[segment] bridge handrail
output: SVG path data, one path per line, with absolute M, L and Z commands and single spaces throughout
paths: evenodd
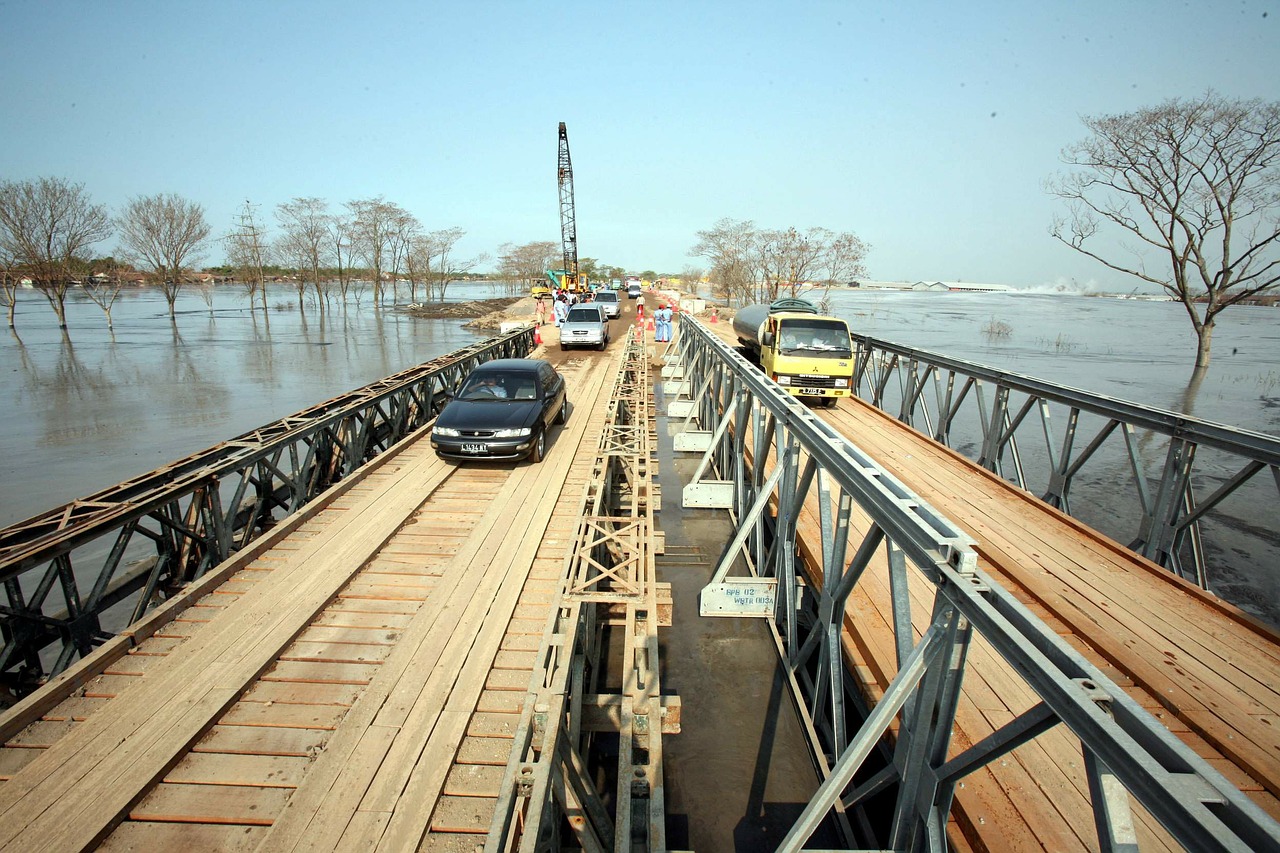
M 1271 466 L 1280 466 L 1280 437 L 1223 424 L 1152 406 L 1092 392 L 1022 374 L 948 356 L 932 351 L 854 333 L 851 337 L 861 352 L 880 350 L 913 360 L 929 363 L 1022 392 L 1171 436 L 1178 436 Z
M 1121 513 L 1097 521 L 1102 531 L 1152 561 L 1207 589 L 1214 585 L 1210 566 L 1215 552 L 1205 546 L 1207 514 L 1228 512 L 1228 498 L 1236 498 L 1236 512 L 1248 512 L 1248 503 L 1239 497 L 1246 487 L 1257 487 L 1263 473 L 1269 470 L 1277 488 L 1270 500 L 1280 497 L 1280 437 L 1236 427 L 1080 389 L 864 335 L 853 334 L 855 365 L 852 390 L 863 399 L 972 459 L 1020 487 L 1031 491 L 1018 441 L 1030 413 L 1038 409 L 1046 467 L 1040 499 L 1072 515 L 1072 488 L 1086 464 L 1102 455 L 1103 449 L 1122 439 L 1132 478 L 1126 482 L 1137 495 L 1137 530 L 1123 527 L 1129 517 Z M 1167 439 L 1168 447 L 1160 472 L 1148 476 L 1135 434 L 1140 431 Z M 956 446 L 952 431 L 975 396 L 981 435 L 972 452 Z M 1225 474 L 1197 462 L 1197 452 L 1207 448 L 1221 455 L 1238 469 Z M 1066 407 L 1069 413 L 1060 445 L 1055 445 L 1049 405 Z M 1266 523 L 1235 524 L 1229 526 L 1266 544 Z M 1103 421 L 1090 441 L 1081 436 L 1086 427 L 1081 413 Z M 935 413 L 925 392 L 932 378 L 937 397 Z M 1026 396 L 1021 408 L 1013 407 L 1012 393 Z M 995 388 L 994 400 L 985 400 L 983 386 Z M 1262 574 L 1271 571 L 1264 561 L 1257 568 Z M 891 402 L 890 387 L 901 396 Z

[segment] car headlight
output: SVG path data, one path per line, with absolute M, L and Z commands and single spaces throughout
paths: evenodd
M 445 427 L 435 427 L 433 431 L 435 435 L 449 437 L 459 437 L 460 433 L 458 429 Z
M 509 428 L 496 430 L 494 433 L 494 438 L 517 438 L 529 436 L 532 432 L 531 428 Z
M 839 388 L 849 388 L 849 380 L 846 378 L 836 378 L 834 381 L 834 387 Z

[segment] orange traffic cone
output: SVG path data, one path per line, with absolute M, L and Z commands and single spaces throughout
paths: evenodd
M 646 321 L 645 328 L 648 331 L 653 331 L 655 328 L 654 321 L 652 317 L 651 317 Z
M 713 309 L 712 313 L 708 321 L 713 324 L 718 322 L 718 314 L 716 309 Z
M 542 340 L 539 327 L 535 324 L 533 332 L 533 336 L 535 345 L 542 345 Z

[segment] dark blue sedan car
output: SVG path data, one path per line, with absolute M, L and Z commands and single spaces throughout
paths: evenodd
M 432 446 L 439 456 L 455 459 L 509 460 L 527 458 L 540 463 L 546 452 L 547 432 L 553 424 L 564 423 L 569 411 L 564 379 L 548 362 L 536 359 L 499 359 L 483 363 L 474 369 L 437 417 L 431 436 Z

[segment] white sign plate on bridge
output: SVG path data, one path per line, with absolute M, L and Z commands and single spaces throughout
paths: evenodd
M 776 579 L 755 578 L 751 579 L 730 579 L 718 584 L 709 584 L 702 589 L 700 597 L 700 616 L 772 617 L 776 606 Z

